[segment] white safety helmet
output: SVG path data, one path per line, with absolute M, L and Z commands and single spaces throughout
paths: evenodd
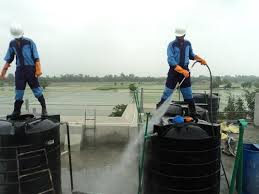
M 12 36 L 16 39 L 17 39 L 21 38 L 24 34 L 21 24 L 13 23 L 10 28 L 10 32 Z
M 182 27 L 176 27 L 175 30 L 175 36 L 178 37 L 184 36 L 186 33 L 186 28 Z

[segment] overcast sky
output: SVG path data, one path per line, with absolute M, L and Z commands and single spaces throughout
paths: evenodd
M 26 36 L 32 39 L 36 42 L 41 59 L 44 75 L 56 75 L 68 73 L 85 74 L 102 76 L 108 74 L 132 73 L 141 76 L 165 76 L 168 70 L 166 51 L 169 42 L 174 40 L 174 29 L 176 25 L 184 25 L 188 27 L 186 38 L 191 41 L 195 53 L 205 58 L 210 66 L 214 75 L 233 75 L 242 74 L 259 76 L 258 60 L 259 56 L 259 15 L 258 11 L 259 5 L 258 0 L 160 0 L 153 1 L 149 0 L 21 0 L 0 0 L 0 55 L 2 62 L 11 38 L 9 31 L 10 24 L 15 21 L 22 24 Z M 206 67 L 196 66 L 192 75 L 207 75 Z M 14 72 L 14 65 L 9 72 Z

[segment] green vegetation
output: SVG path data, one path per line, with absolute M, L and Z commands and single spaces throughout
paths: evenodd
M 246 82 L 241 83 L 241 86 L 244 88 L 251 88 L 252 86 L 252 82 L 250 81 Z
M 121 117 L 127 106 L 128 105 L 123 104 L 119 104 L 117 105 L 113 108 L 113 112 L 108 116 L 112 117 Z
M 212 82 L 212 88 L 219 88 L 219 87 L 222 83 L 221 77 L 220 76 L 216 76 L 216 78 L 215 76 Z
M 223 118 L 231 120 L 243 118 L 247 118 L 247 116 L 251 119 L 253 120 L 254 116 L 255 102 L 255 96 L 256 92 L 254 91 L 250 91 L 246 90 L 244 95 L 244 99 L 240 98 L 242 97 L 235 98 L 235 96 L 230 94 L 228 98 L 227 106 L 224 108 L 224 112 L 226 112 Z
M 166 72 L 164 77 L 150 77 L 152 76 L 143 77 L 137 76 L 133 74 L 126 74 L 122 73 L 119 75 L 106 75 L 102 77 L 79 74 L 67 74 L 56 76 L 45 76 L 40 78 L 43 79 L 49 82 L 49 83 L 58 82 L 113 82 L 114 86 L 121 85 L 123 85 L 125 81 L 126 82 L 136 83 L 141 84 L 145 82 L 154 82 L 162 84 L 164 84 L 164 83 L 166 79 Z M 236 76 L 217 76 L 213 77 L 213 80 L 215 88 L 221 85 L 229 86 L 229 84 L 237 83 L 238 84 L 245 88 L 250 88 L 251 85 L 253 85 L 258 88 L 259 88 L 259 78 L 255 76 L 246 76 L 238 75 Z M 192 76 L 192 82 L 195 83 L 203 84 L 204 83 L 208 83 L 210 79 L 208 76 L 197 76 L 199 77 Z M 8 74 L 6 82 L 13 84 L 14 82 L 14 75 L 12 74 Z
M 224 89 L 230 89 L 232 86 L 232 84 L 233 83 L 229 82 L 225 84 L 227 85 L 224 86 Z
M 249 117 L 252 119 L 254 118 L 255 102 L 255 96 L 256 92 L 254 91 L 250 91 L 246 90 L 245 97 L 246 100 L 249 113 Z
M 236 118 L 246 118 L 246 111 L 243 99 L 240 97 L 238 97 L 238 98 L 235 105 L 236 115 L 235 113 Z
M 138 87 L 134 84 L 136 83 L 133 83 L 129 84 L 129 90 L 132 92 L 136 91 Z
M 100 86 L 93 89 L 94 90 L 101 90 L 105 91 L 112 90 L 124 90 L 128 89 L 128 86 L 122 86 L 124 85 L 116 86 L 118 85 L 114 86 L 110 86 L 109 85 L 105 86 Z
M 259 80 L 257 80 L 254 84 L 255 87 L 258 88 L 259 88 Z
M 233 95 L 229 95 L 227 106 L 224 108 L 224 112 L 226 112 L 226 118 L 227 118 L 231 120 L 235 119 L 236 117 L 236 115 L 234 114 L 236 110 L 235 101 L 235 97 Z
M 220 86 L 218 82 L 214 81 L 212 81 L 212 88 L 214 89 L 215 88 L 219 88 L 219 86 Z
M 51 84 L 50 83 L 46 78 L 43 77 L 39 78 L 39 80 L 40 84 L 43 89 L 47 89 L 45 88 L 47 87 Z

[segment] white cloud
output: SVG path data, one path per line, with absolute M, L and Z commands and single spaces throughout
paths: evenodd
M 0 55 L 3 59 L 9 40 L 9 24 L 14 20 L 20 21 L 24 26 L 26 35 L 34 39 L 38 46 L 40 52 L 43 68 L 47 74 L 82 73 L 94 75 L 115 74 L 122 72 L 140 75 L 152 75 L 157 76 L 166 75 L 168 67 L 166 57 L 166 48 L 169 42 L 174 39 L 173 30 L 177 24 L 183 24 L 188 26 L 187 38 L 191 41 L 195 51 L 205 57 L 216 75 L 239 74 L 252 74 L 259 75 L 257 64 L 259 45 L 259 39 L 257 35 L 259 30 L 256 19 L 258 15 L 258 4 L 256 0 L 233 0 L 227 1 L 187 0 L 183 1 L 167 0 L 161 1 L 149 0 L 76 0 L 72 1 L 64 0 L 19 0 L 0 1 L 0 25 L 1 29 L 0 34 L 1 41 L 0 48 Z M 199 68 L 193 72 L 194 75 L 207 74 L 207 71 Z

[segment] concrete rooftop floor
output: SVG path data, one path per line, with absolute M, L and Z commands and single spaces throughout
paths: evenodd
M 111 194 L 137 194 L 138 176 L 136 154 L 131 157 L 125 166 L 118 171 L 116 169 L 125 148 L 125 145 L 118 144 L 116 145 L 101 145 L 94 148 L 89 148 L 85 149 L 80 152 L 72 152 L 74 184 L 74 194 Z M 70 187 L 68 165 L 68 159 L 67 155 L 62 158 L 62 186 L 64 194 L 71 194 Z M 244 139 L 244 143 L 259 143 L 259 129 L 252 126 L 250 126 L 245 130 Z M 227 156 L 222 153 L 222 159 L 227 175 L 229 182 L 231 181 L 232 169 L 234 162 L 234 157 Z M 222 171 L 221 182 L 221 190 L 220 194 L 228 194 L 228 188 Z M 233 137 L 238 138 L 238 135 L 233 134 Z

